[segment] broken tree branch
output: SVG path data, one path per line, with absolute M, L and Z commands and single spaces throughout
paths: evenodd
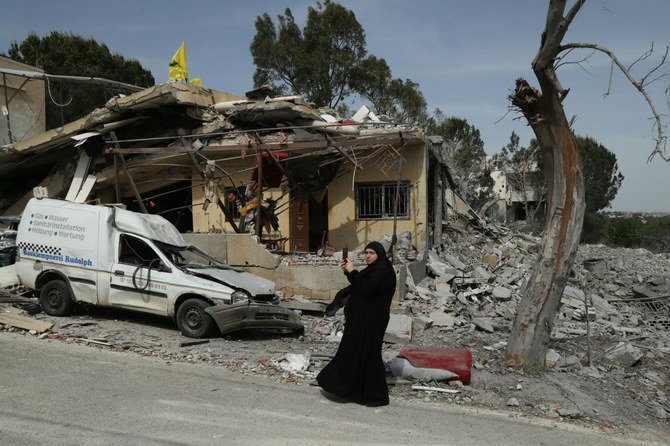
M 666 146 L 667 138 L 665 135 L 665 128 L 668 124 L 664 124 L 660 114 L 646 88 L 652 82 L 666 75 L 662 74 L 649 81 L 647 80 L 653 73 L 657 73 L 667 62 L 669 48 L 667 46 L 665 53 L 662 57 L 658 65 L 652 69 L 639 80 L 635 79 L 629 69 L 636 63 L 632 63 L 630 67 L 626 67 L 618 58 L 614 52 L 608 48 L 597 44 L 585 43 L 568 43 L 559 47 L 559 52 L 568 51 L 575 49 L 591 49 L 605 54 L 610 58 L 612 65 L 610 72 L 610 78 L 605 95 L 609 95 L 612 79 L 612 73 L 614 66 L 618 67 L 620 71 L 624 74 L 631 84 L 641 93 L 651 110 L 655 122 L 654 126 L 656 133 L 655 142 L 655 146 L 647 160 L 648 163 L 657 155 L 661 157 L 664 161 L 669 162 L 670 157 L 666 152 Z M 641 61 L 642 56 L 635 62 Z

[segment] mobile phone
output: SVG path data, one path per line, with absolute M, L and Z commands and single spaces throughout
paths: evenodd
M 348 258 L 348 248 L 346 247 L 344 247 L 342 253 L 342 259 L 345 260 Z

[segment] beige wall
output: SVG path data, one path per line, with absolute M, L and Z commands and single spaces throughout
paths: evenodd
M 385 235 L 393 235 L 394 220 L 356 220 L 355 200 L 353 187 L 354 183 L 382 182 L 397 182 L 398 165 L 384 172 L 369 161 L 363 168 L 347 174 L 333 181 L 328 188 L 328 197 L 329 243 L 339 250 L 345 246 L 352 250 L 362 250 L 367 243 L 380 240 Z M 398 235 L 405 231 L 411 231 L 413 244 L 419 249 L 425 236 L 427 221 L 427 177 L 426 154 L 422 143 L 405 147 L 401 181 L 410 182 L 410 219 L 398 219 L 396 231 Z
M 7 106 L 9 113 L 9 123 L 13 141 L 9 140 L 7 117 L 4 113 L 0 113 L 0 146 L 28 139 L 45 132 L 45 85 L 43 80 L 37 80 L 0 73 L 0 108 Z M 43 70 L 5 58 L 0 56 L 0 68 L 25 71 L 30 71 L 42 73 Z M 7 90 L 7 96 L 5 96 L 5 79 Z M 12 99 L 8 104 L 7 99 Z

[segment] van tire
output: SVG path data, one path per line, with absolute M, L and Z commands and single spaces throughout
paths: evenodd
M 72 311 L 74 304 L 68 284 L 62 280 L 51 280 L 44 285 L 40 294 L 40 305 L 45 313 L 52 316 L 64 316 L 68 314 Z
M 184 336 L 195 338 L 199 338 L 206 337 L 211 331 L 214 325 L 214 321 L 209 314 L 204 311 L 209 305 L 205 302 L 196 298 L 190 298 L 185 301 L 179 306 L 176 317 L 176 322 L 179 329 Z

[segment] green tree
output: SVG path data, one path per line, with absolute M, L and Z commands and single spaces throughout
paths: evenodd
M 347 109 L 345 101 L 353 98 L 357 95 L 370 101 L 378 114 L 386 114 L 396 121 L 413 123 L 424 122 L 426 118 L 426 102 L 416 83 L 408 79 L 394 79 L 385 60 L 367 54 L 365 32 L 352 11 L 334 2 L 327 0 L 322 3 L 317 1 L 317 8 L 309 6 L 305 27 L 300 29 L 289 7 L 279 16 L 277 26 L 267 13 L 257 17 L 255 23 L 256 33 L 250 45 L 250 49 L 256 69 L 254 75 L 254 85 L 258 87 L 269 83 L 283 93 L 303 94 L 309 102 L 339 109 Z
M 608 227 L 608 233 L 607 235 L 609 244 L 620 247 L 634 248 L 639 246 L 641 241 L 641 229 L 642 223 L 636 218 L 621 218 L 619 219 L 615 219 Z
M 306 96 L 308 100 L 317 104 L 335 107 L 350 93 L 350 79 L 352 70 L 366 55 L 366 43 L 364 31 L 353 12 L 336 3 L 326 0 L 323 4 L 319 2 L 316 7 L 308 7 L 307 23 L 302 31 L 298 26 L 290 9 L 286 9 L 284 15 L 278 15 L 278 30 L 268 13 L 257 17 L 255 23 L 256 33 L 250 45 L 250 49 L 256 69 L 254 76 L 254 85 L 271 84 L 283 91 L 289 90 Z
M 514 198 L 523 202 L 525 213 L 529 222 L 533 222 L 537 211 L 541 208 L 540 204 L 546 200 L 546 182 L 543 174 L 538 167 L 539 147 L 534 139 L 528 147 L 520 146 L 520 137 L 513 131 L 509 143 L 501 149 L 501 153 L 495 156 L 493 161 L 496 168 L 504 172 L 508 188 Z
M 493 181 L 480 133 L 476 127 L 468 123 L 466 119 L 454 117 L 447 117 L 438 108 L 428 120 L 427 129 L 430 134 L 439 135 L 444 138 L 444 149 L 450 162 L 450 166 L 454 178 L 457 182 L 460 194 L 473 208 L 478 209 L 493 198 Z
M 369 101 L 378 113 L 387 115 L 397 122 L 416 124 L 424 124 L 427 119 L 427 104 L 418 84 L 408 79 L 403 80 L 398 78 L 392 79 L 391 70 L 385 60 L 371 55 L 365 59 L 353 70 L 351 84 L 352 90 Z
M 7 54 L 11 59 L 44 69 L 46 74 L 102 78 L 144 87 L 154 85 L 154 79 L 150 71 L 144 69 L 136 59 L 128 60 L 118 53 L 111 53 L 106 45 L 99 43 L 91 38 L 87 39 L 73 34 L 53 31 L 48 35 L 41 37 L 34 33 L 29 34 L 25 40 L 20 43 L 13 40 Z M 48 93 L 51 99 L 46 105 L 46 128 L 53 128 L 75 120 L 89 113 L 95 108 L 103 106 L 108 99 L 120 90 L 104 86 L 49 80 L 48 85 Z
M 585 243 L 598 243 L 604 241 L 606 234 L 601 225 L 603 219 L 598 217 L 598 212 L 608 207 L 616 196 L 623 181 L 624 177 L 618 170 L 617 156 L 591 137 L 575 135 L 575 137 L 582 165 L 585 190 L 585 215 L 580 242 Z M 544 158 L 538 149 L 536 159 L 543 178 L 545 178 L 544 171 Z M 538 147 L 537 142 L 534 138 L 529 146 Z
M 618 171 L 617 156 L 591 137 L 577 135 L 576 137 L 579 153 L 583 165 L 585 190 L 586 212 L 597 212 L 608 207 L 616 196 L 624 178 L 624 176 Z

